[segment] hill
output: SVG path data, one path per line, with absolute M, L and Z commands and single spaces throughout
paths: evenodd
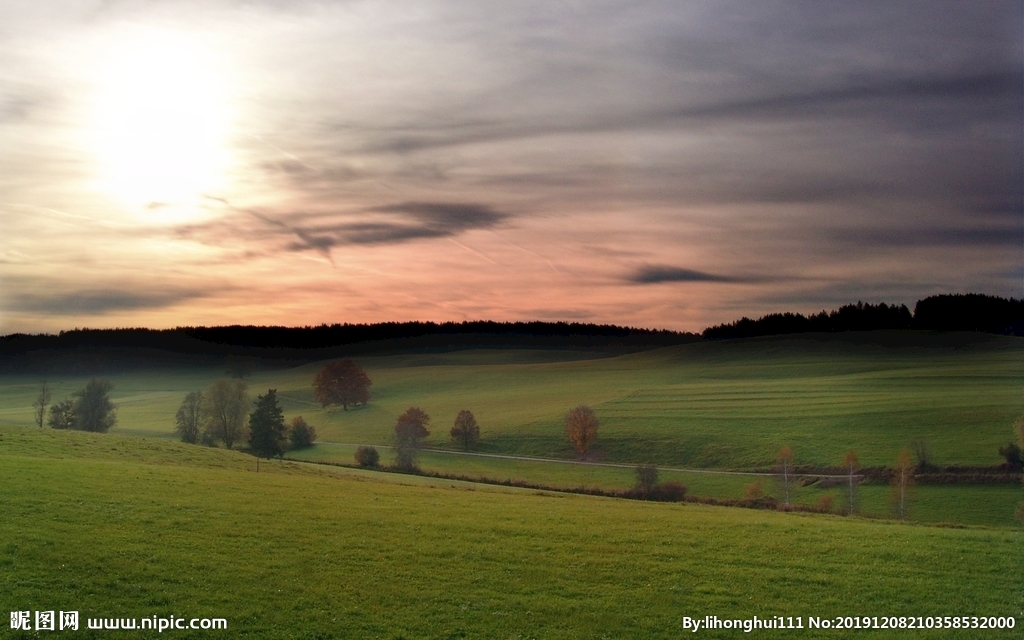
M 683 617 L 734 619 L 800 617 L 806 627 L 810 616 L 1019 616 L 1021 531 L 937 528 L 840 518 L 549 494 L 346 470 L 327 472 L 287 463 L 268 463 L 256 475 L 251 458 L 242 454 L 119 436 L 0 427 L 0 567 L 0 598 L 8 610 L 80 611 L 82 630 L 90 619 L 225 618 L 229 626 L 217 636 L 275 638 L 680 637 Z M 801 638 L 834 638 L 836 631 L 804 629 Z M 947 630 L 935 637 L 976 637 L 977 630 Z M 175 637 L 207 637 L 210 632 L 175 631 Z M 85 629 L 77 637 L 102 637 Z M 33 632 L 8 637 L 36 637 Z

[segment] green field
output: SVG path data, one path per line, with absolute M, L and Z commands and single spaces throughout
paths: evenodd
M 228 632 L 175 631 L 172 637 L 354 638 L 680 638 L 682 617 L 863 616 L 991 615 L 1016 617 L 1016 631 L 937 631 L 913 633 L 912 637 L 1017 637 L 1024 620 L 1024 575 L 1020 570 L 1024 531 L 1002 528 L 943 528 L 859 519 L 680 504 L 662 504 L 502 488 L 390 474 L 266 461 L 257 475 L 250 455 L 160 440 L 0 426 L 0 604 L 8 610 L 79 610 L 83 628 L 72 637 L 136 637 L 128 633 L 84 631 L 87 618 L 226 617 Z M 797 637 L 838 638 L 844 633 L 804 630 Z M 910 637 L 907 632 L 871 631 L 872 637 Z M 703 632 L 701 637 L 736 637 L 732 632 Z
M 446 435 L 459 409 L 472 409 L 481 425 L 482 439 L 475 447 L 476 452 L 571 460 L 576 457 L 563 434 L 565 411 L 578 404 L 591 404 L 601 421 L 598 446 L 591 459 L 622 464 L 654 463 L 666 469 L 745 470 L 770 467 L 780 446 L 791 446 L 798 464 L 836 465 L 851 447 L 865 466 L 891 466 L 901 448 L 918 439 L 929 443 L 933 464 L 992 465 L 1001 462 L 996 449 L 1012 440 L 1012 419 L 1024 412 L 1024 339 L 981 334 L 877 332 L 864 334 L 808 335 L 690 344 L 616 356 L 557 350 L 480 350 L 376 356 L 357 359 L 374 381 L 370 405 L 348 411 L 323 409 L 313 401 L 311 381 L 322 362 L 291 368 L 263 368 L 249 379 L 252 395 L 276 387 L 287 418 L 301 414 L 317 428 L 320 446 L 290 455 L 305 460 L 350 463 L 354 444 L 388 445 L 396 416 L 410 406 L 420 406 L 433 417 L 428 448 L 453 448 Z M 218 367 L 127 372 L 111 375 L 120 421 L 111 433 L 173 439 L 173 416 L 184 395 L 224 375 Z M 518 480 L 549 486 L 625 489 L 634 481 L 630 469 L 463 457 L 427 452 L 420 459 L 425 470 L 450 474 Z M 924 486 L 916 487 L 911 517 L 923 521 L 1012 526 L 1022 488 L 1012 485 L 993 486 Z M 31 404 L 42 378 L 34 376 L 0 376 L 0 425 L 32 425 Z M 739 499 L 752 477 L 662 471 L 662 479 L 682 481 L 694 496 Z M 862 514 L 880 517 L 891 515 L 886 486 L 863 486 L 860 497 Z M 841 491 L 810 486 L 796 489 L 795 502 L 814 505 L 823 495 L 834 495 L 836 508 L 842 507 Z M 84 384 L 87 379 L 50 377 L 55 402 Z M 766 478 L 765 491 L 778 496 L 778 488 Z

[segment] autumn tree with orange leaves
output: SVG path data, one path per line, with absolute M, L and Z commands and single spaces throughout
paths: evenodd
M 314 394 L 315 399 L 324 407 L 331 405 L 341 405 L 345 411 L 349 405 L 367 404 L 369 397 L 369 387 L 373 384 L 363 369 L 350 360 L 342 360 L 329 363 L 322 368 L 316 375 L 313 382 Z

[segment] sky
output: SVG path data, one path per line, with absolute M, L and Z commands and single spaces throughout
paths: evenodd
M 859 300 L 908 304 L 932 294 L 973 292 L 1024 298 L 1024 10 L 1019 2 L 867 1 L 852 3 L 805 1 L 483 1 L 347 2 L 207 0 L 192 2 L 7 0 L 0 4 L 0 334 L 100 327 L 266 324 L 293 326 L 411 320 L 577 321 L 696 331 L 713 324 L 780 311 L 816 312 Z

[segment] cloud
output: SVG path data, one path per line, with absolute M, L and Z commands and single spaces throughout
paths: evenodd
M 296 213 L 272 214 L 256 210 L 236 208 L 223 198 L 208 197 L 208 199 L 222 203 L 239 214 L 244 214 L 263 223 L 258 229 L 240 222 L 237 217 L 223 218 L 210 223 L 182 226 L 175 231 L 179 237 L 204 240 L 214 244 L 222 237 L 247 238 L 251 240 L 272 239 L 287 235 L 293 238 L 283 246 L 288 251 L 315 250 L 329 257 L 330 249 L 337 246 L 394 244 L 417 239 L 442 238 L 452 237 L 469 230 L 493 228 L 511 216 L 486 205 L 474 203 L 406 202 L 370 208 L 354 213 Z
M 166 308 L 187 300 L 205 297 L 209 292 L 197 290 L 180 290 L 149 292 L 137 292 L 115 289 L 76 290 L 65 293 L 17 293 L 7 297 L 5 306 L 8 312 L 17 312 L 40 313 L 56 316 L 101 315 L 113 312 Z
M 646 265 L 639 268 L 626 277 L 626 281 L 635 284 L 653 284 L 679 282 L 691 283 L 696 282 L 736 283 L 752 282 L 756 279 L 728 276 L 684 268 L 664 265 Z

